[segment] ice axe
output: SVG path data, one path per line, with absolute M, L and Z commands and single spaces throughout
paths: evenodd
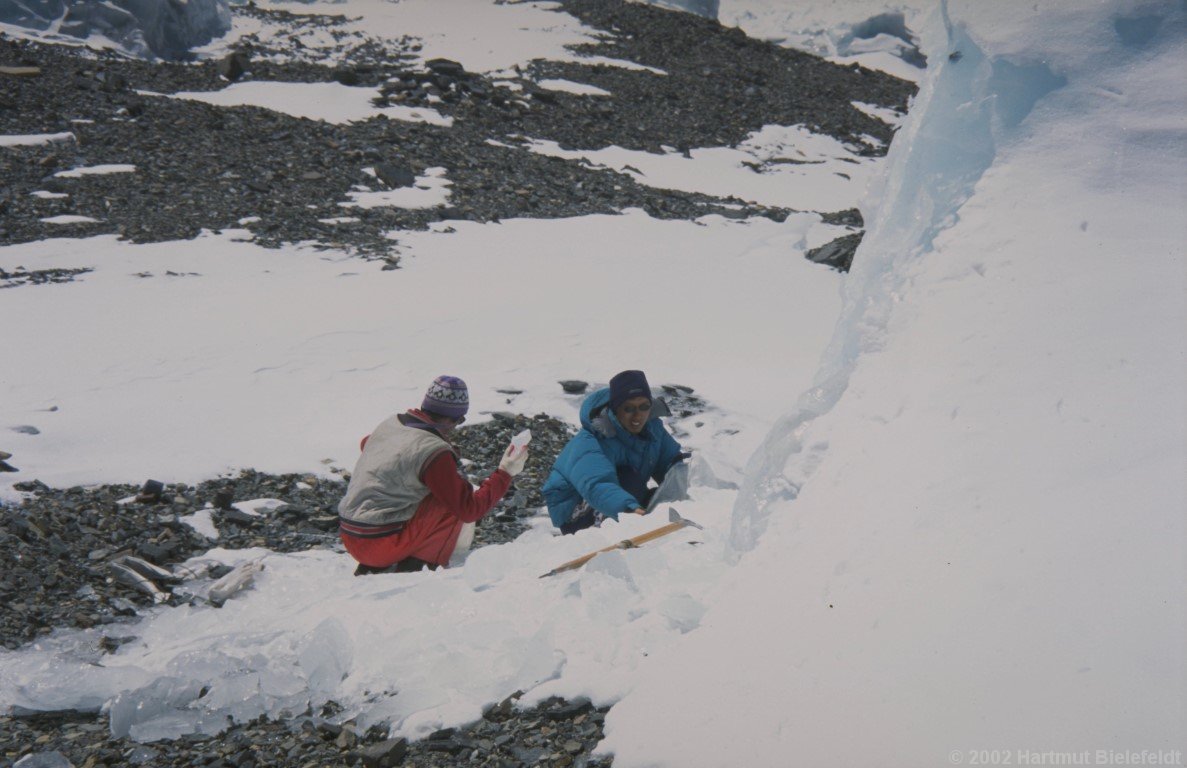
M 669 523 L 653 530 L 592 552 L 565 563 L 540 576 L 543 578 L 567 571 L 579 568 L 597 555 L 609 551 L 635 548 L 645 543 L 661 537 L 686 527 L 692 527 L 702 531 L 704 527 L 679 515 L 675 508 L 669 506 Z

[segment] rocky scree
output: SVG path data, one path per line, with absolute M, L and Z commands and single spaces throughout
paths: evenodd
M 0 577 L 0 639 L 12 650 L 59 627 L 106 627 L 98 637 L 98 653 L 112 653 L 135 636 L 137 611 L 153 603 L 152 597 L 115 579 L 107 565 L 129 554 L 165 567 L 200 554 L 213 544 L 181 519 L 201 508 L 209 509 L 220 534 L 218 544 L 227 548 L 262 547 L 281 552 L 338 546 L 335 509 L 350 473 L 332 468 L 342 479 L 300 475 L 268 475 L 249 470 L 194 486 L 175 484 L 146 495 L 142 486 L 120 485 L 53 490 L 35 481 L 19 486 L 30 495 L 21 506 L 0 506 L 0 559 L 11 564 Z M 550 700 L 530 709 L 515 707 L 516 693 L 465 728 L 444 730 L 415 743 L 389 738 L 382 727 L 363 731 L 337 718 L 334 705 L 279 720 L 260 719 L 230 726 L 223 735 L 144 744 L 111 737 L 105 713 L 22 713 L 0 716 L 0 758 L 12 762 L 31 755 L 55 765 L 96 766 L 134 765 L 223 767 L 340 765 L 469 766 L 602 766 L 610 763 L 591 759 L 589 753 L 600 740 L 605 709 L 595 709 L 586 701 Z M 489 422 L 459 428 L 454 437 L 470 478 L 477 483 L 494 470 L 512 434 L 529 427 L 533 434 L 531 458 L 505 498 L 477 527 L 474 547 L 512 540 L 525 528 L 524 519 L 538 513 L 541 486 L 554 458 L 575 430 L 552 417 L 497 412 Z M 237 510 L 231 503 L 260 498 L 280 499 L 287 504 L 259 517 Z M 181 591 L 168 597 L 169 605 L 194 599 Z
M 110 485 L 54 490 L 34 480 L 17 487 L 30 495 L 21 506 L 0 506 L 0 558 L 11 565 L 0 577 L 0 642 L 14 650 L 60 627 L 99 628 L 96 653 L 112 653 L 135 636 L 138 611 L 154 603 L 151 596 L 116 579 L 108 565 L 128 554 L 167 567 L 201 554 L 213 544 L 182 519 L 201 509 L 209 510 L 219 534 L 218 545 L 227 548 L 262 547 L 282 553 L 319 547 L 338 548 L 336 509 L 350 475 L 345 469 L 329 467 L 340 478 L 309 475 L 269 475 L 249 470 L 196 485 Z M 18 713 L 0 716 L 0 755 L 13 762 L 29 755 L 76 766 L 154 765 L 163 766 L 282 766 L 341 765 L 598 767 L 611 763 L 589 755 L 601 738 L 605 708 L 594 708 L 587 700 L 550 699 L 533 708 L 517 707 L 518 691 L 464 728 L 442 730 L 414 743 L 390 738 L 382 727 L 363 732 L 338 718 L 335 704 L 280 720 L 259 719 L 230 726 L 223 735 L 144 744 L 111 737 L 106 714 L 74 712 Z M 513 434 L 532 429 L 531 457 L 505 497 L 477 526 L 474 547 L 510 541 L 526 528 L 525 519 L 543 512 L 540 490 L 554 459 L 575 431 L 572 426 L 542 414 L 531 416 L 500 410 L 487 422 L 462 427 L 453 435 L 469 478 L 477 484 L 493 471 Z M 666 384 L 660 389 L 675 421 L 701 414 L 709 406 L 687 386 Z M 262 498 L 283 500 L 284 505 L 259 516 L 236 509 L 234 503 Z M 195 601 L 187 591 L 169 592 L 166 604 L 176 605 Z M 578 400 L 589 387 L 585 382 L 567 381 L 562 385 Z M 520 391 L 506 390 L 509 405 Z M 230 569 L 208 573 L 214 579 Z
M 0 644 L 13 650 L 59 627 L 83 628 L 134 621 L 138 610 L 153 604 L 153 596 L 118 579 L 111 564 L 128 555 L 168 568 L 201 554 L 215 545 L 184 519 L 202 509 L 208 509 L 219 534 L 217 545 L 231 549 L 262 547 L 278 553 L 338 547 L 337 508 L 350 473 L 342 468 L 331 468 L 341 479 L 291 474 L 274 476 L 245 469 L 234 477 L 214 479 L 197 485 L 170 484 L 160 494 L 142 495 L 142 486 L 117 484 L 54 490 L 37 481 L 16 484 L 16 489 L 30 494 L 20 506 L 0 505 L 0 560 L 6 564 L 0 575 Z M 527 528 L 525 520 L 538 513 L 543 501 L 539 491 L 555 456 L 574 431 L 572 427 L 551 417 L 499 413 L 491 421 L 461 428 L 453 435 L 471 481 L 478 483 L 495 470 L 512 434 L 529 427 L 534 434 L 529 461 L 502 501 L 477 525 L 474 546 L 511 541 Z M 257 499 L 277 499 L 284 505 L 258 514 L 242 511 L 233 504 Z M 169 605 L 189 602 L 192 598 L 181 593 L 168 595 Z
M 27 757 L 44 760 L 43 765 L 97 768 L 104 766 L 153 766 L 157 768 L 263 768 L 267 766 L 290 766 L 297 768 L 340 766 L 431 768 L 474 766 L 494 768 L 604 768 L 612 763 L 607 759 L 593 759 L 588 755 L 601 739 L 606 708 L 595 708 L 586 700 L 565 701 L 553 698 L 527 709 L 517 706 L 518 692 L 486 711 L 482 719 L 463 728 L 440 730 L 417 742 L 389 738 L 385 728 L 375 727 L 364 730 L 349 722 L 341 722 L 333 705 L 281 721 L 262 718 L 233 726 L 217 737 L 194 737 L 144 744 L 110 736 L 107 716 L 73 712 L 40 714 L 17 717 L 0 715 L 0 765 L 12 765 Z
M 789 213 L 741 200 L 644 187 L 628 175 L 522 149 L 525 139 L 548 139 L 572 149 L 597 149 L 613 144 L 640 150 L 734 145 L 765 124 L 803 124 L 848 143 L 861 154 L 881 154 L 891 139 L 891 128 L 851 106 L 855 100 L 903 111 L 914 86 L 881 73 L 837 65 L 762 43 L 699 17 L 631 3 L 585 0 L 565 4 L 565 10 L 607 33 L 603 41 L 578 52 L 635 61 L 668 74 L 609 66 L 536 62 L 514 80 L 494 82 L 445 59 L 410 65 L 416 42 L 349 41 L 334 67 L 300 60 L 293 37 L 245 42 L 231 62 L 147 63 L 107 53 L 0 38 L 0 64 L 35 66 L 35 77 L 0 77 L 0 134 L 70 133 L 74 138 L 47 145 L 5 148 L 0 154 L 0 245 L 52 237 L 116 233 L 137 243 L 193 237 L 201 231 L 246 226 L 263 245 L 310 241 L 398 264 L 399 246 L 387 233 L 450 220 L 493 221 L 520 216 L 543 218 L 617 212 L 636 206 L 657 217 L 691 219 L 713 212 L 740 219 L 755 215 L 781 219 Z M 251 107 L 221 107 L 149 94 L 223 89 L 229 78 L 341 83 L 376 89 L 376 103 L 431 107 L 454 121 L 449 128 L 381 117 L 339 126 Z M 342 208 L 352 189 L 397 186 L 431 168 L 444 168 L 452 185 L 449 204 L 426 209 Z M 558 76 L 606 88 L 611 97 L 590 97 L 542 89 L 537 80 Z M 132 164 L 136 171 L 71 178 L 54 175 L 65 169 L 103 164 Z M 307 18 L 237 7 L 235 11 L 265 17 L 281 25 L 313 23 Z M 65 214 L 88 217 L 94 222 L 54 224 L 43 219 Z M 367 169 L 395 169 L 376 178 Z M 330 29 L 342 19 L 323 17 Z

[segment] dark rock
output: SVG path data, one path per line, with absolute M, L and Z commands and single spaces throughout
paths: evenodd
M 233 507 L 230 507 L 223 510 L 222 519 L 242 526 L 254 526 L 263 521 L 258 516 L 247 513 Z
M 861 213 L 857 208 L 842 211 L 822 214 L 822 219 L 825 223 L 833 225 L 859 228 L 864 226 L 864 220 Z
M 149 479 L 143 485 L 135 500 L 139 503 L 154 503 L 161 501 L 164 485 L 159 481 Z
M 805 256 L 811 261 L 829 266 L 842 272 L 848 272 L 851 266 L 854 254 L 864 236 L 863 231 L 838 238 L 822 246 L 808 251 Z
M 435 58 L 425 62 L 425 66 L 431 71 L 437 74 L 444 75 L 453 78 L 460 78 L 466 74 L 464 67 L 458 62 L 443 58 Z
M 32 753 L 18 761 L 14 765 L 24 768 L 74 768 L 74 764 L 60 751 L 52 751 Z
M 355 69 L 346 67 L 335 69 L 332 75 L 334 80 L 341 84 L 349 86 L 356 86 L 360 84 L 361 80 L 359 74 Z
M 579 380 L 562 380 L 558 382 L 561 385 L 564 392 L 570 394 L 583 394 L 587 389 L 589 385 L 587 382 Z
M 390 163 L 379 163 L 374 168 L 377 178 L 392 189 L 414 186 L 416 179 L 416 175 L 410 169 Z
M 530 94 L 533 100 L 548 104 L 555 104 L 557 101 L 557 94 L 546 89 L 540 88 L 536 88 L 531 91 Z
M 496 722 L 507 719 L 510 716 L 514 709 L 515 702 L 523 695 L 523 691 L 517 691 L 498 703 L 491 706 L 486 709 L 483 714 L 484 718 Z
M 408 751 L 408 744 L 406 738 L 387 739 L 379 744 L 372 745 L 360 750 L 360 756 L 366 768 L 391 768 L 401 763 Z
M 579 698 L 569 702 L 561 702 L 549 708 L 546 708 L 543 713 L 546 717 L 552 720 L 568 720 L 587 712 L 593 708 L 591 702 L 587 699 Z
M 234 82 L 241 78 L 247 71 L 250 65 L 250 59 L 248 55 L 241 51 L 235 51 L 226 56 L 218 62 L 217 68 L 220 75 L 227 80 Z

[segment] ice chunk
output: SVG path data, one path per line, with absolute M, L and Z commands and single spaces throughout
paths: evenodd
M 131 737 L 138 741 L 148 741 L 175 738 L 198 731 L 191 717 L 178 716 L 177 712 L 186 708 L 203 695 L 203 684 L 190 680 L 184 680 L 171 676 L 158 678 L 145 686 L 120 693 L 111 702 L 109 712 L 111 735 L 116 738 Z
M 464 562 L 471 548 L 476 530 L 476 524 L 473 522 L 468 522 L 463 524 L 458 536 L 454 551 L 450 559 L 450 566 L 458 565 Z
M 670 468 L 666 474 L 663 481 L 655 491 L 647 507 L 647 511 L 651 512 L 661 504 L 688 499 L 689 475 L 689 465 L 684 462 L 680 462 Z
M 530 429 L 524 429 L 513 437 L 510 445 L 516 449 L 516 451 L 521 450 L 524 448 L 530 443 L 532 436 Z
M 14 764 L 14 768 L 74 768 L 73 764 L 60 752 L 54 751 L 30 754 L 24 757 L 19 760 Z
M 254 582 L 255 575 L 264 569 L 263 563 L 257 560 L 243 563 L 214 583 L 207 594 L 208 599 L 216 605 L 220 605 L 235 594 L 251 586 Z
M 683 633 L 687 632 L 698 627 L 706 609 L 702 603 L 689 595 L 685 593 L 670 596 L 660 602 L 656 609 L 660 615 L 664 616 L 672 627 Z
M 21 0 L 0 0 L 0 22 L 34 30 L 59 39 L 64 36 L 85 40 L 94 36 L 104 37 L 130 53 L 147 58 L 187 59 L 191 50 L 225 34 L 231 29 L 231 16 L 227 0 L 188 0 L 184 2 L 161 2 L 157 0 L 108 0 L 102 3 L 91 0 L 42 0 L 36 3 L 28 3 Z
M 742 478 L 741 472 L 737 468 L 719 463 L 701 453 L 697 453 L 690 459 L 689 476 L 689 484 L 716 489 L 737 489 Z
M 473 551 L 466 560 L 463 575 L 468 586 L 475 591 L 481 591 L 497 583 L 509 573 L 514 572 L 518 567 L 510 548 L 502 546 L 490 546 Z
M 626 559 L 626 553 L 618 549 L 600 554 L 588 562 L 581 578 L 581 593 L 584 607 L 590 618 L 601 625 L 610 627 L 623 625 L 637 617 L 635 610 L 640 600 L 639 592 Z
M 303 647 L 298 651 L 298 662 L 308 681 L 308 687 L 312 691 L 331 695 L 349 672 L 353 661 L 353 642 L 343 626 L 337 619 L 330 618 L 323 621 L 304 639 Z

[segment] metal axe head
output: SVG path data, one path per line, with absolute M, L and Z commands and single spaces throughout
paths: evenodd
M 676 511 L 674 507 L 669 507 L 669 521 L 672 523 L 677 523 L 688 527 L 692 527 L 700 530 L 704 530 L 703 526 L 683 517 Z

